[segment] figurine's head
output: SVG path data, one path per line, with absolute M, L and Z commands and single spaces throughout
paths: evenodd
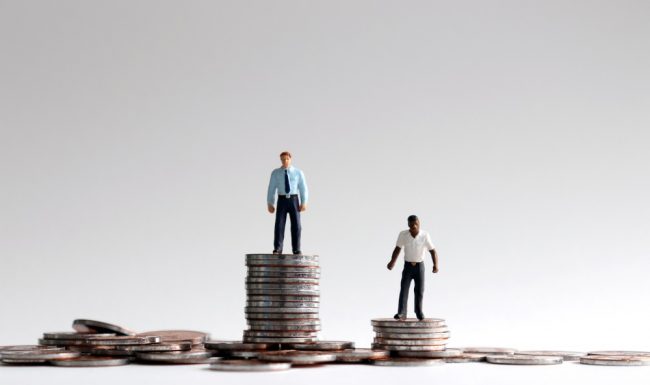
M 280 158 L 282 163 L 282 167 L 285 168 L 285 169 L 290 167 L 292 158 L 291 153 L 287 151 L 285 151 L 280 154 Z
M 408 222 L 408 226 L 411 233 L 416 234 L 419 232 L 420 225 L 419 218 L 415 215 L 410 215 L 407 220 Z

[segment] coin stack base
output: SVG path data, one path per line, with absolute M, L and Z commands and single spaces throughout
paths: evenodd
M 413 319 L 399 320 L 384 318 L 371 320 L 375 336 L 372 348 L 387 350 L 391 352 L 393 356 L 401 356 L 403 359 L 399 362 L 412 362 L 406 359 L 423 359 L 444 358 L 460 354 L 462 352 L 456 351 L 446 352 L 446 345 L 449 338 L 449 331 L 444 320 L 435 318 L 420 320 Z

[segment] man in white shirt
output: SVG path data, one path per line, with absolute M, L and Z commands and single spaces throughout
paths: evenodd
M 405 264 L 402 272 L 401 287 L 399 297 L 398 311 L 393 318 L 401 320 L 406 320 L 408 298 L 411 280 L 415 280 L 415 312 L 418 319 L 422 321 L 425 317 L 422 311 L 422 304 L 424 288 L 425 269 L 424 264 L 424 254 L 427 249 L 431 255 L 433 263 L 433 273 L 438 273 L 438 261 L 436 251 L 428 233 L 420 229 L 420 223 L 417 216 L 412 215 L 408 217 L 408 223 L 409 229 L 400 232 L 394 249 L 390 261 L 387 266 L 389 270 L 393 269 L 402 248 L 404 248 L 404 254 Z

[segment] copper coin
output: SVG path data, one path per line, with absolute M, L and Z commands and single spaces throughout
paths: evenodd
M 101 357 L 90 356 L 83 356 L 72 359 L 66 360 L 58 360 L 50 361 L 51 364 L 55 366 L 68 367 L 95 367 L 118 366 L 128 365 L 131 361 L 130 358 Z
M 40 339 L 39 344 L 45 345 L 64 346 L 81 345 L 85 346 L 106 345 L 110 346 L 127 345 L 136 345 L 143 344 L 160 343 L 160 337 L 156 336 L 139 337 L 127 336 L 116 336 L 112 337 L 99 337 L 82 340 L 77 339 L 71 340 L 52 340 Z
M 118 335 L 131 336 L 135 335 L 136 332 L 121 326 L 108 323 L 100 321 L 85 319 L 77 319 L 73 321 L 73 329 L 81 333 L 114 333 Z
M 354 349 L 355 343 L 351 341 L 321 341 L 323 340 L 311 343 L 306 343 L 288 344 L 287 346 L 283 346 L 283 348 L 292 349 L 302 351 L 337 351 L 347 349 Z
M 337 357 L 337 362 L 361 362 L 371 360 L 385 359 L 390 356 L 390 352 L 385 350 L 377 350 L 361 348 L 357 348 L 355 349 L 343 350 L 335 353 Z
M 43 339 L 50 340 L 60 340 L 58 339 L 67 340 L 85 340 L 95 338 L 114 337 L 117 335 L 114 333 L 88 333 L 66 332 L 49 332 L 43 334 Z
M 265 350 L 269 348 L 269 345 L 262 343 L 244 343 L 240 341 L 205 341 L 204 345 L 206 349 L 211 349 L 223 351 L 230 351 L 261 350 Z
M 79 357 L 82 354 L 78 352 L 64 351 L 50 351 L 33 350 L 29 351 L 20 351 L 2 352 L 2 360 L 22 361 L 46 361 L 64 359 L 70 359 Z

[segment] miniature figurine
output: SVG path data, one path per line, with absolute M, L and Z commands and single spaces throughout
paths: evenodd
M 286 220 L 287 213 L 289 214 L 291 225 L 292 251 L 296 255 L 301 254 L 301 226 L 300 213 L 306 210 L 308 198 L 308 189 L 304 174 L 301 170 L 291 165 L 292 161 L 292 155 L 286 151 L 280 154 L 282 166 L 272 171 L 269 184 L 267 196 L 267 207 L 270 214 L 276 213 L 275 224 L 273 254 L 282 254 Z M 277 210 L 274 206 L 276 195 L 277 190 Z
M 407 220 L 409 229 L 400 232 L 394 249 L 390 261 L 387 266 L 388 270 L 392 270 L 402 248 L 404 248 L 404 267 L 402 272 L 401 285 L 399 297 L 398 311 L 394 318 L 400 320 L 405 320 L 407 313 L 407 304 L 411 280 L 415 280 L 414 294 L 415 292 L 415 312 L 418 319 L 422 321 L 425 317 L 422 309 L 422 305 L 424 289 L 425 269 L 424 264 L 424 254 L 426 249 L 430 252 L 433 262 L 433 273 L 438 273 L 438 260 L 436 251 L 428 233 L 424 230 L 420 230 L 420 223 L 417 215 L 410 215 Z

